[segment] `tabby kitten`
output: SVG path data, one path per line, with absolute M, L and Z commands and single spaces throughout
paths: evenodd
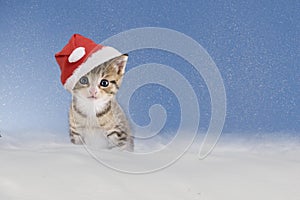
M 72 91 L 72 101 L 69 114 L 70 136 L 71 142 L 75 144 L 81 144 L 90 133 L 95 131 L 106 139 L 108 147 L 119 147 L 131 151 L 133 150 L 133 139 L 130 130 L 129 125 L 124 113 L 115 98 L 115 96 L 121 84 L 125 69 L 128 57 L 129 56 L 125 54 L 108 61 L 95 68 L 79 80 Z

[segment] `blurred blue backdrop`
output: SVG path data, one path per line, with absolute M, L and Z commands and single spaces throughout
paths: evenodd
M 67 131 L 67 115 L 70 99 L 70 93 L 66 92 L 60 82 L 60 73 L 59 68 L 54 58 L 54 54 L 62 49 L 73 33 L 79 33 L 99 43 L 112 35 L 129 29 L 149 26 L 169 28 L 183 33 L 191 37 L 202 45 L 206 49 L 217 65 L 223 78 L 227 95 L 227 113 L 224 132 L 289 132 L 300 133 L 300 125 L 300 1 L 253 1 L 249 2 L 235 1 L 109 1 L 105 0 L 97 1 L 9 1 L 1 0 L 0 13 L 0 118 L 0 131 L 48 131 L 62 133 Z M 154 62 L 173 66 L 189 79 L 198 95 L 201 111 L 200 130 L 206 130 L 210 117 L 210 99 L 206 86 L 201 77 L 197 77 L 187 62 L 175 55 L 161 51 L 148 49 L 130 53 L 127 70 L 144 63 Z M 149 121 L 147 114 L 149 106 L 155 103 L 161 103 L 166 107 L 169 117 L 165 129 L 171 130 L 177 128 L 180 117 L 180 111 L 177 100 L 168 89 L 155 85 L 143 87 L 133 95 L 131 111 L 136 122 L 145 126 Z

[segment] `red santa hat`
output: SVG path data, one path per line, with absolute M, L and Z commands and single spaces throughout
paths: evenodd
M 79 80 L 80 78 L 89 72 L 94 68 L 107 61 L 118 56 L 122 55 L 120 52 L 112 47 L 107 46 L 103 46 L 95 43 L 91 40 L 79 34 L 74 34 L 64 48 L 59 52 L 55 54 L 56 60 L 60 67 L 61 71 L 61 81 L 64 86 L 68 91 L 72 91 L 75 85 Z

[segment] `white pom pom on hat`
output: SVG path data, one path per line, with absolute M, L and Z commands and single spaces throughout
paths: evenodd
M 86 54 L 85 49 L 84 47 L 76 47 L 78 48 L 74 49 L 68 58 L 68 60 L 71 64 L 72 63 L 79 61 L 82 57 L 83 58 L 85 54 Z

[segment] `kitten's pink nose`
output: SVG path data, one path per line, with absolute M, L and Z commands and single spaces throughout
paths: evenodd
M 90 88 L 90 90 L 89 91 L 92 96 L 96 96 L 98 92 L 96 88 Z

